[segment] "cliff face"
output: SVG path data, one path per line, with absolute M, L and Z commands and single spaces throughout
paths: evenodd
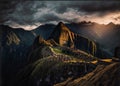
M 74 33 L 69 30 L 68 27 L 67 27 L 61 22 L 60 22 L 53 31 L 50 37 L 48 38 L 51 39 L 52 39 L 56 42 L 62 46 L 65 46 L 74 47 L 74 40 L 73 42 L 74 38 Z
M 84 51 L 93 55 L 96 55 L 97 49 L 97 47 L 100 47 L 98 46 L 97 45 L 95 42 L 83 37 L 79 35 L 75 35 L 75 39 L 74 42 L 75 48 L 77 48 Z
M 50 37 L 48 38 L 51 39 L 52 39 L 56 42 L 62 46 L 68 46 L 66 47 L 76 48 L 81 50 L 86 51 L 86 52 L 91 54 L 94 55 L 96 54 L 97 46 L 95 42 L 88 39 L 79 35 L 74 33 L 71 31 L 70 30 L 66 25 L 61 22 L 60 22 L 53 31 Z

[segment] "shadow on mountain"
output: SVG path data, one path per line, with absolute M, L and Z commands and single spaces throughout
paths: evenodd
M 64 23 L 60 22 L 57 26 L 49 24 L 47 25 L 43 25 L 34 30 L 30 31 L 26 31 L 20 28 L 16 29 L 14 29 L 8 26 L 1 25 L 0 28 L 0 41 L 1 39 L 0 45 L 2 56 L 2 72 L 3 86 L 51 86 L 55 85 L 62 86 L 66 85 L 70 86 L 69 82 L 70 83 L 76 86 L 78 84 L 83 85 L 83 83 L 86 83 L 86 86 L 90 83 L 91 85 L 92 86 L 94 83 L 99 84 L 98 86 L 100 86 L 102 82 L 104 82 L 102 78 L 99 77 L 105 77 L 105 80 L 109 79 L 109 77 L 106 73 L 106 72 L 113 74 L 113 78 L 118 76 L 114 74 L 119 72 L 119 67 L 114 69 L 116 70 L 115 71 L 111 70 L 115 65 L 120 66 L 115 62 L 119 62 L 119 48 L 116 48 L 114 58 L 111 57 L 108 52 L 103 51 L 100 44 L 99 43 L 81 35 L 71 31 L 70 25 L 65 25 Z M 112 79 L 114 80 L 112 85 L 110 86 L 117 85 L 113 83 L 118 83 L 119 78 L 117 79 Z M 103 85 L 109 84 L 110 85 L 111 80 L 108 80 L 108 82 L 102 84 Z M 74 80 L 80 79 L 78 83 L 74 82 Z M 98 69 L 103 72 L 100 73 L 96 70 Z M 87 79 L 83 81 L 84 77 L 87 77 Z M 112 24 L 108 25 L 111 26 L 115 26 Z M 102 76 L 103 73 L 105 73 L 105 76 Z M 86 75 L 88 75 L 90 74 L 90 78 Z M 104 70 L 100 70 L 101 67 Z M 91 75 L 92 72 L 93 75 Z M 92 80 L 91 84 L 90 82 Z M 100 80 L 100 82 L 97 81 Z M 108 72 L 111 71 L 110 73 Z

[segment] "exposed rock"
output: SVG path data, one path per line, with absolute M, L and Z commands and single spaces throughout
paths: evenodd
M 11 45 L 13 43 L 17 45 L 20 43 L 20 39 L 19 38 L 15 33 L 11 31 L 7 36 L 7 45 Z
M 69 30 L 67 26 L 66 28 L 66 24 L 65 26 L 61 21 L 56 27 L 53 32 L 49 38 L 50 39 L 56 40 L 54 41 L 56 42 L 62 46 L 65 46 L 74 47 L 73 38 L 74 40 L 74 33 Z

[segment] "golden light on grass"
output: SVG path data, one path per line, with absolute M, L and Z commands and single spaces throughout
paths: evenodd
M 106 62 L 112 62 L 112 59 L 101 59 L 101 61 Z
M 92 64 L 97 64 L 98 62 L 96 59 L 95 61 L 91 61 Z
M 96 64 L 100 61 L 108 63 L 111 63 L 112 61 L 112 59 L 101 59 L 97 60 L 91 61 L 92 64 Z

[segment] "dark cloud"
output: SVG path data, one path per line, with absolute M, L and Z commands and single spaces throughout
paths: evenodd
M 8 20 L 8 14 L 12 13 L 14 11 L 13 7 L 14 8 L 16 4 L 13 2 L 6 1 L 2 1 L 1 3 L 0 1 L 0 23 L 4 23 L 3 22 Z
M 68 8 L 73 8 L 79 11 L 82 11 L 88 13 L 92 13 L 99 12 L 99 13 L 103 12 L 101 13 L 105 12 L 120 11 L 120 2 L 118 1 L 108 1 L 110 2 L 106 1 L 73 1 L 75 2 L 70 1 L 66 1 L 64 2 L 60 2 L 62 3 L 58 4 L 58 2 L 55 3 L 59 5 L 57 5 L 54 7 L 57 9 L 54 9 L 58 12 L 63 13 L 66 11 L 67 11 Z
M 36 13 L 39 8 L 45 7 L 45 4 L 43 3 L 39 3 L 39 5 L 37 5 L 37 1 L 10 1 L 12 2 L 6 1 L 4 1 L 0 3 L 1 8 L 0 11 L 1 9 L 0 16 L 1 14 L 0 19 L 1 17 L 0 23 L 3 23 L 10 20 L 11 21 L 12 21 L 16 22 L 21 25 L 30 24 L 34 24 L 34 20 L 33 17 L 35 13 Z
M 6 23 L 7 21 L 7 24 L 13 21 L 14 22 L 18 23 L 20 25 L 34 25 L 34 24 L 39 22 L 40 23 L 44 23 L 53 21 L 57 21 L 55 22 L 62 20 L 68 22 L 72 21 L 73 22 L 79 21 L 78 20 L 78 18 L 82 18 L 82 16 L 86 16 L 85 18 L 89 17 L 88 16 L 96 14 L 96 16 L 104 16 L 108 14 L 108 13 L 115 12 L 120 12 L 120 2 L 118 1 L 88 1 L 90 0 L 86 1 L 25 1 L 21 0 L 23 1 L 4 1 L 0 2 L 0 23 Z M 71 15 L 74 14 L 75 16 Z M 67 15 L 68 13 L 68 17 Z
M 62 19 L 60 18 L 59 17 L 54 15 L 55 14 L 46 14 L 42 16 L 41 15 L 41 19 L 40 17 L 37 22 L 39 22 L 40 20 L 41 23 L 53 21 L 58 21 Z
M 112 2 L 114 1 L 111 1 L 107 2 L 109 1 L 105 2 L 107 1 L 102 2 L 104 1 L 100 1 L 98 2 L 94 2 L 89 4 L 83 5 L 80 9 L 86 12 L 90 13 L 99 12 L 97 13 L 109 12 L 120 11 L 120 2 L 116 1 Z

